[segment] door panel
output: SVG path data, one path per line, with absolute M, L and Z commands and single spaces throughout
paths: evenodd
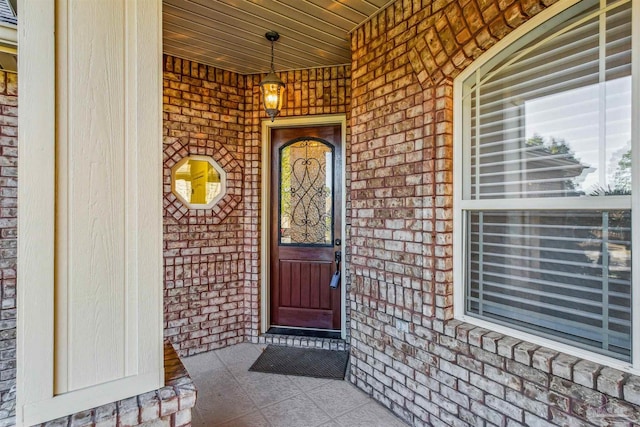
M 339 330 L 341 325 L 341 288 L 332 289 L 328 286 L 336 269 L 335 252 L 341 248 L 333 246 L 336 239 L 341 239 L 341 126 L 327 126 L 300 128 L 272 129 L 271 138 L 272 177 L 271 190 L 271 309 L 271 325 L 276 326 L 300 327 Z

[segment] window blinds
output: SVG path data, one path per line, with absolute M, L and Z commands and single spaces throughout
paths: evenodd
M 580 24 L 567 31 L 558 33 L 566 23 L 538 38 L 547 41 L 526 52 L 514 61 L 505 60 L 489 74 L 470 77 L 470 137 L 471 195 L 475 199 L 498 198 L 562 197 L 615 193 L 612 179 L 617 166 L 615 159 L 630 144 L 631 72 L 631 17 L 630 3 L 609 11 L 602 20 L 597 14 L 582 20 L 575 18 Z M 602 34 L 606 41 L 602 46 L 599 41 Z
M 489 212 L 471 212 L 469 216 L 470 232 L 469 238 L 467 311 L 497 322 L 557 339 L 625 360 L 630 360 L 631 316 L 631 217 L 629 211 L 573 211 L 551 212 L 493 211 Z

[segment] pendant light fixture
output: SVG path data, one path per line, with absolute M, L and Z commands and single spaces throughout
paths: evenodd
M 270 31 L 265 34 L 266 39 L 271 42 L 271 68 L 270 73 L 259 83 L 264 108 L 273 123 L 275 118 L 280 112 L 283 102 L 285 90 L 285 85 L 279 77 L 275 74 L 274 63 L 274 42 L 279 39 L 279 34 L 274 31 Z

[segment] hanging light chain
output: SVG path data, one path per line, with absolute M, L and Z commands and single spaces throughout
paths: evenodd
M 271 43 L 271 71 L 274 72 L 275 72 L 274 63 L 274 45 L 275 41 L 272 40 Z

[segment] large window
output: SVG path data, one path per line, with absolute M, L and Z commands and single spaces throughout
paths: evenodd
M 632 0 L 611 1 L 582 0 L 569 7 L 559 4 L 539 18 L 542 22 L 499 46 L 490 58 L 483 58 L 456 80 L 456 142 L 457 316 L 506 327 L 624 362 L 633 362 L 632 245 L 632 176 L 637 148 L 637 99 L 633 95 L 632 63 L 636 60 L 638 46 L 632 46 Z

